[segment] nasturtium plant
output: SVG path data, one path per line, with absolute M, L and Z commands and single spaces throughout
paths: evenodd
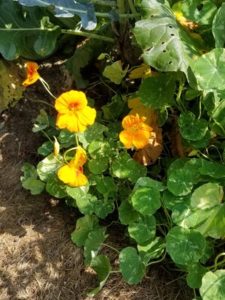
M 99 280 L 98 286 L 88 294 L 95 297 L 112 273 L 120 273 L 127 284 L 137 284 L 141 282 L 151 265 L 162 262 L 172 272 L 173 264 L 183 273 L 182 278 L 186 278 L 188 286 L 194 290 L 193 299 L 210 300 L 224 299 L 224 282 L 225 262 L 224 258 L 225 212 L 224 194 L 225 184 L 225 76 L 224 24 L 225 8 L 223 1 L 198 0 L 184 1 L 155 0 L 75 1 L 11 1 L 7 3 L 0 1 L 0 52 L 5 59 L 12 60 L 20 56 L 35 60 L 51 55 L 56 50 L 64 47 L 64 41 L 73 43 L 72 49 L 78 43 L 74 53 L 65 63 L 75 79 L 77 90 L 65 90 L 56 97 L 43 77 L 37 61 L 27 61 L 21 87 L 28 89 L 31 84 L 41 83 L 55 103 L 48 102 L 49 112 L 42 109 L 34 122 L 33 133 L 43 136 L 37 151 L 38 155 L 35 166 L 26 162 L 21 170 L 25 173 L 21 177 L 22 186 L 34 195 L 44 192 L 63 201 L 81 214 L 71 235 L 74 244 L 83 248 L 85 265 L 93 268 Z M 113 227 L 123 243 L 110 245 Z M 105 247 L 115 252 L 115 260 L 108 256 Z M 79 36 L 79 39 L 69 39 L 70 35 Z

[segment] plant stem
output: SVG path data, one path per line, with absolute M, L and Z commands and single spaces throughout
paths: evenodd
M 37 103 L 41 103 L 51 107 L 52 108 L 53 108 L 55 107 L 51 104 L 43 100 L 32 100 L 34 99 L 30 100 L 29 101 Z
M 112 7 L 116 6 L 116 2 L 115 1 L 103 0 L 91 0 L 91 3 L 94 4 L 105 6 L 108 6 Z
M 50 90 L 50 88 L 48 84 L 44 79 L 40 77 L 39 79 L 43 86 L 50 96 L 54 99 L 56 99 L 56 98 L 52 93 Z
M 117 5 L 120 16 L 121 18 L 121 14 L 124 14 L 125 12 L 125 4 L 124 0 L 117 0 Z
M 120 252 L 115 248 L 114 247 L 104 243 L 102 243 L 102 246 L 108 247 L 110 249 L 118 253 L 119 255 Z
M 64 34 L 68 34 L 73 35 L 82 36 L 90 38 L 98 39 L 104 41 L 113 43 L 114 41 L 114 39 L 109 37 L 103 36 L 97 34 L 86 32 L 85 32 L 78 30 L 69 30 L 63 29 L 60 31 Z
M 134 5 L 133 0 L 128 0 L 128 5 L 129 3 L 130 11 L 133 12 L 131 13 L 136 15 L 137 13 L 136 9 Z
M 149 266 L 155 264 L 156 264 L 163 261 L 165 259 L 166 255 L 166 251 L 165 250 L 163 255 L 159 260 L 153 261 L 146 265 Z

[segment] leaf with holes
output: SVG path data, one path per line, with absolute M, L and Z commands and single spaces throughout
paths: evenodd
M 194 56 L 199 55 L 199 52 L 197 43 L 186 31 L 179 27 L 176 21 L 175 16 L 169 7 L 155 0 L 142 0 L 141 7 L 143 12 L 143 18 L 135 23 L 134 34 L 138 43 L 143 51 L 143 58 L 146 63 L 160 71 L 181 71 L 186 72 L 189 64 L 189 60 Z

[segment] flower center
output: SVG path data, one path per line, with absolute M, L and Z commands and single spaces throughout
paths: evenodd
M 73 111 L 81 109 L 80 108 L 80 103 L 78 102 L 73 102 L 69 104 L 69 109 Z

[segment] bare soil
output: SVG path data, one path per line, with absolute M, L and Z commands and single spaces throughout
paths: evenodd
M 70 234 L 74 229 L 76 220 L 79 216 L 78 212 L 67 207 L 64 202 L 53 199 L 48 195 L 32 196 L 21 187 L 20 179 L 22 166 L 25 160 L 35 164 L 38 160 L 36 150 L 42 140 L 32 133 L 32 121 L 39 112 L 40 105 L 33 101 L 39 99 L 50 100 L 44 96 L 43 90 L 38 84 L 34 87 L 30 87 L 24 98 L 14 107 L 4 112 L 0 119 L 0 252 L 1 256 L 0 265 L 0 300 L 34 299 L 43 300 L 53 300 L 57 299 L 68 300 L 88 300 L 87 292 L 96 286 L 97 278 L 93 271 L 83 265 L 82 250 L 76 247 L 70 240 Z M 120 299 L 143 300 L 147 299 L 156 300 L 192 300 L 190 292 L 182 280 L 174 278 L 170 271 L 163 266 L 156 265 L 151 269 L 142 283 L 136 286 L 130 286 L 125 283 L 119 274 L 112 275 L 103 289 L 96 299 Z M 60 70 L 51 71 L 50 82 L 58 93 L 64 90 L 58 85 L 62 80 Z M 119 243 L 116 230 L 114 231 L 112 241 L 109 239 L 108 243 Z M 115 263 L 115 254 L 105 249 Z

